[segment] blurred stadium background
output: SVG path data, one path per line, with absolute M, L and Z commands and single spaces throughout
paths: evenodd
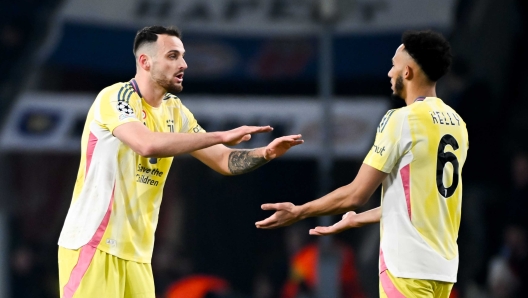
M 467 123 L 470 137 L 469 158 L 465 167 L 463 213 L 459 239 L 460 269 L 453 297 L 523 297 L 520 287 L 528 282 L 528 248 L 526 234 L 528 218 L 528 62 L 528 3 L 523 0 L 341 0 L 320 2 L 315 0 L 93 0 L 4 0 L 0 7 L 0 298 L 58 297 L 57 240 L 70 200 L 78 167 L 81 131 L 87 109 L 101 89 L 116 82 L 129 80 L 136 72 L 131 46 L 136 31 L 146 25 L 175 25 L 182 29 L 188 66 L 183 91 L 179 96 L 207 131 L 222 130 L 245 124 L 274 125 L 273 134 L 255 136 L 245 147 L 258 147 L 283 134 L 302 133 L 306 143 L 253 173 L 237 177 L 222 177 L 190 157 L 176 157 L 167 181 L 153 260 L 153 265 L 158 297 L 236 297 L 243 298 L 302 297 L 377 297 L 378 225 L 350 231 L 326 240 L 307 236 L 307 229 L 321 222 L 314 218 L 282 230 L 261 231 L 254 228 L 254 222 L 269 215 L 259 209 L 261 203 L 281 201 L 304 202 L 352 180 L 372 142 L 378 122 L 387 109 L 400 107 L 389 100 L 390 84 L 387 73 L 404 29 L 436 29 L 450 39 L 455 57 L 452 72 L 439 82 L 438 96 L 456 109 Z M 378 192 L 364 209 L 369 209 L 379 204 Z

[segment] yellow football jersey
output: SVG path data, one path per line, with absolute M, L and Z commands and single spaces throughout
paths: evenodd
M 389 174 L 382 185 L 382 201 L 380 271 L 388 268 L 395 277 L 426 279 L 455 282 L 458 268 L 458 251 L 457 240 L 461 213 L 462 191 L 462 168 L 466 160 L 468 148 L 468 135 L 465 123 L 459 115 L 439 98 L 428 97 L 418 99 L 409 106 L 387 112 L 378 127 L 375 143 L 365 159 L 364 163 Z
M 152 131 L 161 132 L 199 133 L 204 131 L 198 124 L 191 112 L 183 105 L 178 97 L 167 93 L 160 107 L 152 107 L 143 100 L 135 80 L 124 83 L 117 83 L 102 90 L 89 110 L 82 137 L 81 162 L 71 204 L 59 240 L 59 246 L 71 249 L 77 249 L 87 244 L 123 259 L 146 263 L 150 263 L 154 241 L 154 234 L 156 229 L 164 184 L 173 158 L 147 158 L 139 155 L 111 134 L 118 125 L 138 120 Z

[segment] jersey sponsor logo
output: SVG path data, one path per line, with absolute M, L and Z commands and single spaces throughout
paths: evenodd
M 394 112 L 396 110 L 389 110 L 382 119 L 379 125 L 378 126 L 378 132 L 381 133 L 382 133 L 388 122 L 390 118 Z
M 160 171 L 156 168 L 151 168 L 144 166 L 140 163 L 137 168 L 136 181 L 136 182 L 150 185 L 154 186 L 158 186 L 160 184 L 159 180 L 156 180 L 152 178 L 162 177 L 164 173 L 164 172 Z
M 386 150 L 385 146 L 382 147 L 377 145 L 373 145 L 372 149 L 376 152 L 374 153 L 380 154 L 378 155 L 383 156 L 383 152 Z

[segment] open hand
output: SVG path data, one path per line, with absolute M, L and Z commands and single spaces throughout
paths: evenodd
M 222 141 L 220 142 L 228 146 L 233 146 L 238 144 L 244 141 L 247 141 L 251 139 L 251 134 L 258 133 L 269 132 L 273 130 L 273 128 L 269 126 L 243 126 L 230 130 L 221 132 Z
M 264 158 L 267 160 L 270 160 L 281 156 L 287 152 L 291 147 L 301 144 L 305 141 L 300 138 L 303 137 L 300 134 L 296 135 L 292 135 L 280 137 L 275 139 L 269 144 L 265 148 Z
M 309 234 L 312 235 L 322 236 L 336 234 L 351 228 L 357 227 L 361 226 L 354 220 L 357 215 L 353 210 L 349 212 L 345 213 L 340 221 L 331 226 L 325 227 L 319 226 L 313 229 L 309 229 Z
M 270 229 L 287 226 L 292 224 L 296 222 L 301 219 L 299 214 L 298 207 L 291 203 L 276 203 L 274 204 L 264 204 L 260 207 L 264 210 L 275 210 L 276 212 L 269 217 L 261 221 L 255 223 L 257 228 L 266 229 Z

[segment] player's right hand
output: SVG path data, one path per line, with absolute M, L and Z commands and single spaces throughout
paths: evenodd
M 289 202 L 285 203 L 263 204 L 261 207 L 262 210 L 270 210 L 276 212 L 264 220 L 259 221 L 255 223 L 256 227 L 262 229 L 272 229 L 287 226 L 292 224 L 300 220 L 299 208 L 293 204 Z
M 269 132 L 274 129 L 270 126 L 243 126 L 227 131 L 221 132 L 221 139 L 222 139 L 221 143 L 228 146 L 233 146 L 238 144 L 244 141 L 247 141 L 251 139 L 251 134 L 258 133 Z

